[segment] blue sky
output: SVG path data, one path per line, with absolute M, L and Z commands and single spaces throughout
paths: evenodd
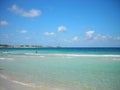
M 66 47 L 120 47 L 120 1 L 118 0 L 0 0 L 0 42 L 1 44 L 22 45 L 33 45 L 54 46 L 58 46 L 58 45 Z

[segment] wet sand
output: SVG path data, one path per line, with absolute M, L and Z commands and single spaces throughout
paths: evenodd
M 0 77 L 0 90 L 64 90 L 66 89 L 61 89 L 57 88 L 53 87 L 55 88 L 47 87 L 41 87 L 43 86 L 39 87 L 34 87 L 30 86 L 27 84 L 23 84 L 22 82 L 12 81 L 8 79 Z M 68 89 L 67 88 L 67 90 L 68 90 Z M 81 90 L 81 89 L 80 88 L 80 90 Z
M 75 88 L 71 86 L 71 88 L 67 89 L 69 88 L 65 88 L 63 89 L 63 88 L 49 87 L 44 87 L 46 86 L 42 87 L 43 86 L 39 87 L 33 87 L 26 84 L 22 84 L 22 82 L 16 82 L 18 81 L 14 82 L 16 81 L 11 81 L 11 80 L 0 77 L 0 90 L 87 90 L 87 89 L 80 88 L 76 89 L 73 89 Z
M 0 77 L 0 90 L 37 90 L 37 89 L 29 87 L 15 83 L 12 82 L 6 79 Z M 39 90 L 41 90 L 40 88 Z

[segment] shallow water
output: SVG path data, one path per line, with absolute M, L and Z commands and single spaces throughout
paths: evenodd
M 84 51 L 83 49 L 81 50 L 71 49 L 65 48 L 67 49 L 53 49 L 53 53 L 51 49 L 44 49 L 39 49 L 37 54 L 36 52 L 35 54 L 36 49 L 10 49 L 4 50 L 2 48 L 0 55 L 0 76 L 5 79 L 8 79 L 15 83 L 19 84 L 38 88 L 38 87 L 47 88 L 46 90 L 58 90 L 56 89 L 63 90 L 119 90 L 120 86 L 120 53 L 117 48 L 117 50 L 111 49 L 101 49 L 93 49 L 88 50 L 88 49 Z

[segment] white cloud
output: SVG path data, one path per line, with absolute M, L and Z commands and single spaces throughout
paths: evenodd
M 112 40 L 118 40 L 119 41 L 120 40 L 120 36 L 116 36 L 104 35 L 99 34 L 95 36 L 94 35 L 93 40 L 98 41 L 102 41 L 100 40 L 105 41 L 112 41 L 110 40 L 114 41 Z
M 65 26 L 59 26 L 58 28 L 58 32 L 65 32 L 67 30 Z
M 7 26 L 8 24 L 8 22 L 6 21 L 0 21 L 0 25 L 3 26 Z
M 112 36 L 107 36 L 99 34 L 97 35 L 92 39 L 97 40 L 104 40 L 112 38 L 110 37 Z
M 64 38 L 62 41 L 64 42 L 62 43 L 68 43 L 68 44 L 72 43 L 70 44 L 77 42 L 78 42 L 78 36 L 74 36 L 74 37 L 67 39 Z
M 72 41 L 77 41 L 78 40 L 78 36 L 74 36 L 72 39 Z
M 47 36 L 55 36 L 55 33 L 53 32 L 45 32 L 44 35 Z
M 24 10 L 18 7 L 16 6 L 18 5 L 14 5 L 10 8 L 9 9 L 9 10 L 24 17 L 36 17 L 42 14 L 40 10 L 32 9 L 28 11 L 24 11 Z
M 94 32 L 95 31 L 87 31 L 86 34 L 87 37 L 90 38 L 93 36 Z
M 23 34 L 27 33 L 27 30 L 23 30 L 19 31 L 19 33 Z
M 28 12 L 24 12 L 23 15 L 25 17 L 35 17 L 40 15 L 42 13 L 38 10 L 32 9 Z

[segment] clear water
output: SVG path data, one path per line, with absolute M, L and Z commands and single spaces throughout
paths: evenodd
M 41 49 L 4 49 L 0 49 L 0 74 L 6 76 L 8 79 L 20 82 L 25 83 L 36 86 L 37 87 L 49 87 L 45 90 L 119 90 L 120 88 L 120 48 L 47 48 Z M 37 54 L 36 51 L 36 50 L 37 50 Z

